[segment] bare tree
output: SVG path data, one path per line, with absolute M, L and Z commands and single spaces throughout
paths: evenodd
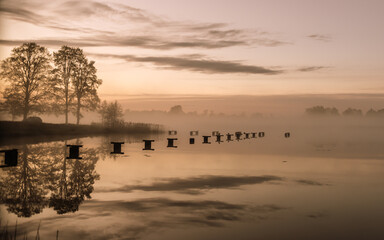
M 96 71 L 97 71 L 94 65 L 95 63 L 94 61 L 90 61 L 86 58 L 80 49 L 79 52 L 76 56 L 76 61 L 74 70 L 72 76 L 73 86 L 75 97 L 77 101 L 75 114 L 77 119 L 77 124 L 81 123 L 80 122 L 81 114 L 81 108 L 89 110 L 96 110 L 97 106 L 100 101 L 97 93 L 97 89 L 102 82 L 102 80 L 97 78 Z
M 8 109 L 9 112 L 14 115 L 22 115 L 25 120 L 31 112 L 40 112 L 44 110 L 44 103 L 49 97 L 49 74 L 51 69 L 50 62 L 50 55 L 46 48 L 38 45 L 35 43 L 25 43 L 18 47 L 13 49 L 10 57 L 2 61 L 0 75 L 1 79 L 6 81 L 8 85 L 3 92 L 3 96 L 5 100 L 4 104 Z
M 53 53 L 54 59 L 55 68 L 53 71 L 54 76 L 53 80 L 54 84 L 54 92 L 57 100 L 55 105 L 55 109 L 57 113 L 65 113 L 65 124 L 68 124 L 68 114 L 70 111 L 70 107 L 73 96 L 73 89 L 71 89 L 71 77 L 73 74 L 76 67 L 77 54 L 83 54 L 79 48 L 73 48 L 66 46 L 62 46 L 61 49 Z

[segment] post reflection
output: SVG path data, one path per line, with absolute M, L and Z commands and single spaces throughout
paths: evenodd
M 19 217 L 29 217 L 42 212 L 45 207 L 52 207 L 59 214 L 77 211 L 81 203 L 87 198 L 91 198 L 95 181 L 99 179 L 99 175 L 95 172 L 95 165 L 98 161 L 98 157 L 95 149 L 83 148 L 82 153 L 83 159 L 67 159 L 67 142 L 63 143 L 49 143 L 33 145 L 23 145 L 20 149 L 20 155 L 18 167 L 7 168 L 2 171 L 6 174 L 0 180 L 1 202 L 6 205 L 8 211 L 15 214 Z

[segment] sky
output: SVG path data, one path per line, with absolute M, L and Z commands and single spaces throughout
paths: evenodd
M 106 1 L 86 0 L 82 1 L 66 0 L 0 0 L 0 60 L 10 56 L 11 50 L 27 41 L 33 41 L 47 47 L 51 52 L 56 51 L 63 45 L 81 47 L 89 58 L 96 61 L 99 76 L 103 81 L 98 94 L 107 99 L 124 99 L 139 96 L 248 96 L 334 94 L 384 94 L 384 13 L 384 0 L 208 0 L 124 0 Z

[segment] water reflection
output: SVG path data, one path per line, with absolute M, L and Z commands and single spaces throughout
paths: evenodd
M 0 179 L 1 194 L 1 200 L 7 207 L 8 211 L 14 213 L 19 217 L 30 217 L 35 214 L 41 213 L 46 206 L 53 207 L 60 214 L 77 211 L 81 203 L 86 198 L 90 198 L 93 191 L 93 185 L 99 176 L 95 171 L 95 165 L 98 161 L 98 157 L 95 149 L 82 148 L 82 155 L 83 159 L 67 159 L 67 150 L 66 143 L 47 143 L 35 145 L 23 145 L 20 149 L 20 155 L 18 167 L 4 169 L 5 176 Z M 77 141 L 78 145 L 81 142 Z
M 11 168 L 3 169 L 7 173 L 7 177 L 0 179 L 2 180 L 1 184 L 2 200 L 6 205 L 8 211 L 14 213 L 20 217 L 29 217 L 35 214 L 40 213 L 47 204 L 45 197 L 48 191 L 49 179 L 41 176 L 49 176 L 48 171 L 49 164 L 47 156 L 53 153 L 51 148 L 45 148 L 23 145 L 20 152 L 19 166 Z
M 54 208 L 58 214 L 63 214 L 69 212 L 73 212 L 78 211 L 79 205 L 83 202 L 85 198 L 91 199 L 91 194 L 94 190 L 93 186 L 96 180 L 98 180 L 100 176 L 95 171 L 95 165 L 98 160 L 96 149 L 82 149 L 82 159 L 66 159 L 66 148 L 63 148 L 63 158 L 57 158 L 56 164 L 56 168 L 53 174 L 54 176 L 54 180 L 52 186 L 52 193 L 49 199 L 49 206 Z
M 167 231 L 182 229 L 183 234 L 193 233 L 188 229 L 196 229 L 199 231 L 206 229 L 223 230 L 231 224 L 244 222 L 253 219 L 258 222 L 267 220 L 270 216 L 289 209 L 283 206 L 271 204 L 262 205 L 229 203 L 225 201 L 211 200 L 180 200 L 169 198 L 142 198 L 138 199 L 125 201 L 121 200 L 111 200 L 109 201 L 97 200 L 86 201 L 82 206 L 82 213 L 66 218 L 57 215 L 45 218 L 43 224 L 46 228 L 53 229 L 59 225 L 63 236 L 59 239 L 146 239 L 155 233 L 157 239 L 168 239 L 163 234 Z M 17 226 L 20 231 L 32 228 L 28 222 Z M 93 224 L 78 226 L 85 221 L 93 221 Z M 102 222 L 101 226 L 97 221 Z
M 184 194 L 195 195 L 199 195 L 213 189 L 233 189 L 245 185 L 259 184 L 269 182 L 274 182 L 284 180 L 280 177 L 274 176 L 198 176 L 200 177 L 180 178 L 175 178 L 159 179 L 151 184 L 147 185 L 125 185 L 117 188 L 103 189 L 99 189 L 98 192 L 131 192 L 135 190 L 148 191 L 158 191 L 167 192 L 167 191 L 180 193 Z M 307 182 L 311 182 L 309 179 Z
M 256 138 L 243 141 L 225 141 L 219 145 L 215 143 L 218 134 L 211 136 L 203 132 L 195 138 L 188 132 L 178 134 L 177 149 L 167 148 L 167 136 L 160 138 L 146 136 L 131 140 L 123 137 L 111 136 L 42 144 L 17 146 L 20 151 L 19 165 L 14 168 L 0 169 L 0 184 L 1 196 L 0 215 L 12 224 L 18 219 L 18 230 L 34 234 L 41 220 L 41 237 L 49 240 L 60 229 L 60 240 L 71 239 L 179 239 L 181 235 L 189 239 L 255 239 L 288 239 L 299 234 L 296 239 L 330 239 L 321 234 L 326 230 L 338 232 L 341 239 L 352 239 L 358 229 L 358 219 L 373 223 L 382 223 L 382 203 L 384 196 L 379 190 L 383 183 L 382 141 L 371 142 L 357 139 L 345 141 L 309 136 L 305 138 L 297 132 L 292 140 L 287 141 L 282 132 L 274 133 L 265 129 L 268 136 L 260 140 L 257 134 L 250 133 L 248 138 Z M 84 159 L 65 159 L 69 154 L 67 144 L 83 144 L 79 155 Z M 143 139 L 155 139 L 155 151 L 148 152 L 142 151 Z M 122 151 L 130 155 L 112 154 L 113 148 L 112 142 L 124 142 Z M 375 224 L 369 229 L 372 236 L 382 230 Z M 238 134 L 240 139 L 246 139 L 244 131 Z M 204 135 L 211 144 L 203 144 Z M 190 145 L 189 139 L 197 139 L 194 145 Z M 235 135 L 230 134 L 230 140 L 236 140 Z M 342 234 L 349 231 L 349 235 L 343 238 Z M 15 214 L 29 219 L 16 218 Z M 281 229 L 282 233 L 278 235 L 276 228 Z M 319 228 L 319 222 L 324 229 Z

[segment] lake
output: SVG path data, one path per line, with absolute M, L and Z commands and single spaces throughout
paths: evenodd
M 75 139 L 53 142 L 2 146 L 1 149 L 17 148 L 19 152 L 18 167 L 0 168 L 1 212 L 1 230 L 3 235 L 6 229 L 13 233 L 17 222 L 17 239 L 34 239 L 37 235 L 42 239 L 109 239 L 310 239 L 379 239 L 383 235 L 384 211 L 384 136 L 382 128 L 344 129 L 323 127 L 309 132 L 306 128 L 293 130 L 290 137 L 286 138 L 282 129 L 265 129 L 265 136 L 240 140 L 226 141 L 226 136 L 222 137 L 223 142 L 218 143 L 215 136 L 209 137 L 210 144 L 203 144 L 203 135 L 212 135 L 210 129 L 200 131 L 198 136 L 190 136 L 189 129 L 179 130 L 176 136 L 165 135 L 132 137 L 128 136 L 110 136 Z M 69 153 L 67 145 L 83 145 L 79 150 L 80 159 L 66 159 Z M 121 147 L 123 154 L 111 154 L 113 147 L 110 141 L 125 142 Z M 155 140 L 152 144 L 153 150 L 144 150 L 143 139 Z M 170 136 L 178 139 L 173 143 L 178 148 L 169 148 L 167 140 Z M 247 130 L 248 129 L 217 129 L 222 133 Z M 188 142 L 191 137 L 195 138 L 195 145 Z

